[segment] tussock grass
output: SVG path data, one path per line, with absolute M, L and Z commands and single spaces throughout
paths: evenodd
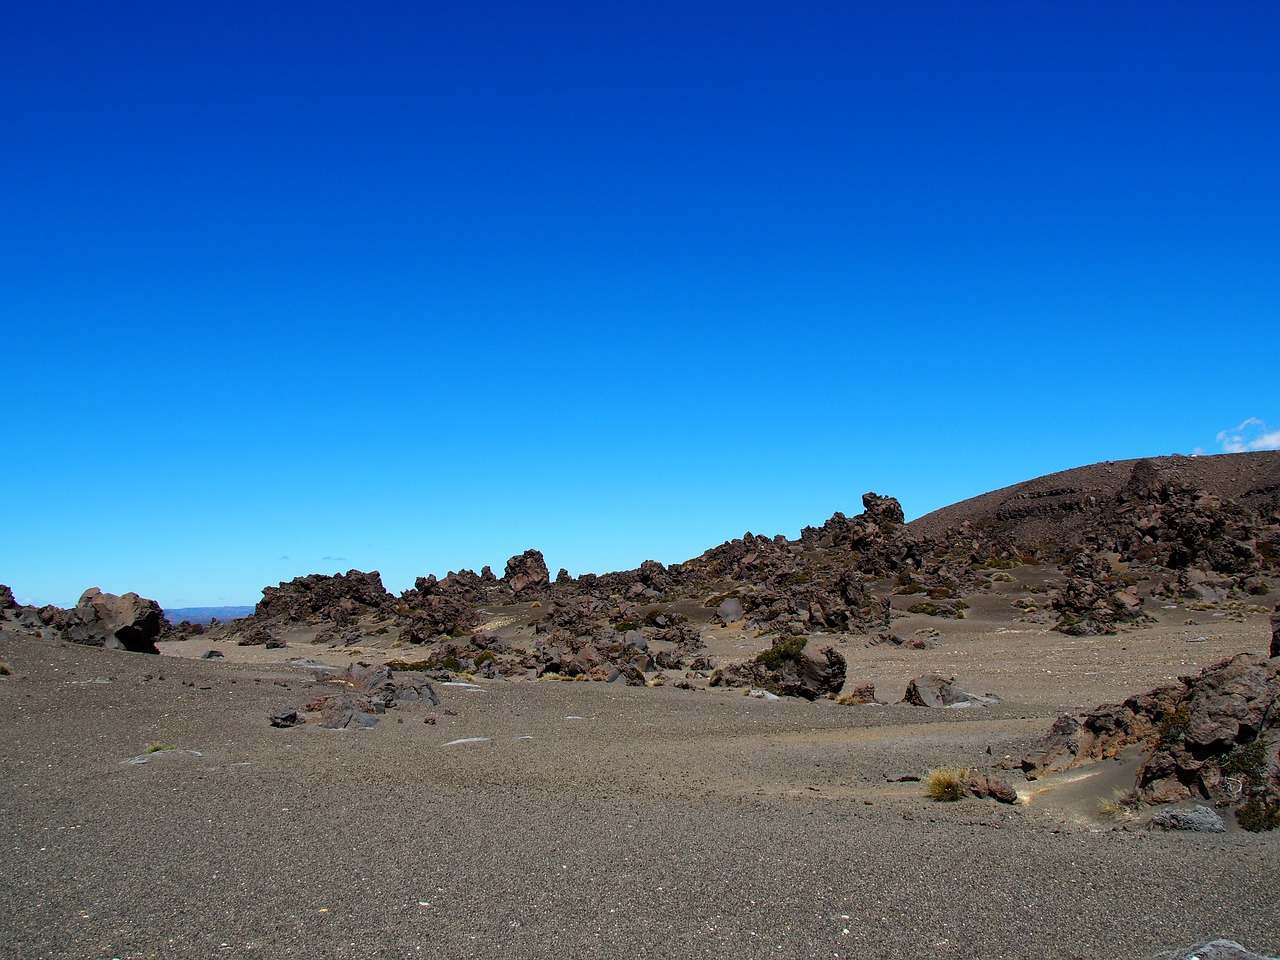
M 962 768 L 938 768 L 929 771 L 925 778 L 925 795 L 931 799 L 941 802 L 950 802 L 960 800 L 967 794 L 963 783 L 968 771 Z

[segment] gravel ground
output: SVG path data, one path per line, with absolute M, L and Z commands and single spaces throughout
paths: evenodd
M 493 683 L 443 687 L 440 707 L 398 707 L 370 732 L 269 728 L 269 711 L 309 700 L 308 671 L 286 664 L 158 658 L 34 642 L 0 644 L 13 675 L 0 678 L 0 822 L 2 826 L 0 953 L 15 957 L 587 958 L 608 957 L 1146 958 L 1163 949 L 1226 936 L 1264 954 L 1280 955 L 1280 834 L 1162 834 L 1075 814 L 1042 798 L 1024 808 L 972 801 L 939 806 L 922 798 L 919 784 L 888 779 L 942 765 L 982 765 L 1020 752 L 1080 695 L 1065 664 L 1077 661 L 1075 679 L 1098 686 L 1097 656 L 1063 655 L 1065 676 L 1044 677 L 996 709 L 952 711 L 758 701 L 735 691 L 694 692 L 581 683 Z M 959 636 L 960 665 L 991 661 L 979 682 L 1009 676 L 1001 640 Z M 850 665 L 887 683 L 900 679 L 896 661 L 869 652 Z M 902 671 L 946 666 L 943 649 L 903 663 Z M 1169 670 L 1138 660 L 1125 685 Z M 151 743 L 177 748 L 145 754 Z

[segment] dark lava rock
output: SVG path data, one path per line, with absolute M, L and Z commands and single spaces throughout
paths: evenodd
M 1135 785 L 1141 798 L 1148 803 L 1169 803 L 1195 798 L 1210 799 L 1221 805 L 1253 801 L 1266 804 L 1280 801 L 1280 759 L 1269 733 L 1280 726 L 1280 659 L 1268 659 L 1254 653 L 1244 653 L 1205 668 L 1200 674 L 1125 700 L 1123 704 L 1103 705 L 1079 717 L 1065 716 L 1055 721 L 1036 756 L 1023 762 L 1023 769 L 1032 777 L 1115 756 L 1127 747 L 1142 747 L 1150 751 L 1138 772 Z
M 835 696 L 844 684 L 847 666 L 845 658 L 832 647 L 827 647 L 815 654 L 806 649 L 806 639 L 801 637 L 786 637 L 775 640 L 771 648 L 762 652 L 753 660 L 720 668 L 713 673 L 709 682 L 711 686 L 738 686 L 757 687 L 781 696 L 797 696 L 812 701 L 821 696 Z
M 856 686 L 840 696 L 840 702 L 847 704 L 879 704 L 884 703 L 877 698 L 874 684 L 869 683 Z
M 393 671 L 385 664 L 371 664 L 364 662 L 351 663 L 345 670 L 338 672 L 327 670 L 318 672 L 317 679 L 325 683 L 335 683 L 347 686 L 362 697 L 366 703 L 366 709 L 376 709 L 378 713 L 399 703 L 426 703 L 433 706 L 440 704 L 439 698 L 426 675 L 418 671 Z
M 976 773 L 972 773 L 963 778 L 962 785 L 966 793 L 977 798 L 989 798 L 1005 804 L 1016 804 L 1019 799 L 1015 789 L 1007 782 L 996 777 Z
M 219 658 L 224 658 L 224 654 L 218 650 L 209 650 L 201 655 L 201 659 L 205 659 L 207 660 Z
M 512 557 L 507 562 L 502 580 L 511 591 L 516 600 L 538 599 L 546 594 L 550 586 L 550 575 L 542 553 L 535 549 L 530 549 L 520 555 Z
M 881 496 L 873 492 L 863 494 L 862 501 L 866 515 L 880 524 L 895 524 L 900 525 L 905 523 L 905 517 L 903 509 L 899 501 L 895 497 Z
M 102 592 L 96 587 L 85 591 L 75 608 L 63 611 L 55 609 L 48 622 L 58 628 L 63 639 L 74 643 L 153 654 L 159 654 L 155 642 L 167 624 L 161 608 L 155 601 L 142 598 L 132 592 L 119 596 Z
M 1269 650 L 1269 654 L 1271 658 L 1275 658 L 1280 657 L 1280 605 L 1277 605 L 1276 610 L 1270 618 L 1271 638 Z
M 1118 625 L 1143 620 L 1142 599 L 1114 578 L 1110 565 L 1106 560 L 1086 550 L 1076 555 L 1066 570 L 1066 580 L 1063 586 L 1052 598 L 1051 603 L 1061 619 L 1054 629 L 1069 635 L 1080 636 L 1116 633 Z
M 913 679 L 909 684 L 901 702 L 917 706 L 940 708 L 941 707 L 958 707 L 989 706 L 999 702 L 998 698 L 990 695 L 979 695 L 963 689 L 955 677 L 945 678 L 940 675 L 930 673 Z
M 358 616 L 373 611 L 389 611 L 394 598 L 384 588 L 379 573 L 350 570 L 346 575 L 338 574 L 331 576 L 316 574 L 296 578 L 277 587 L 266 587 L 252 617 L 240 622 L 267 619 L 311 623 L 331 621 L 345 626 Z
M 0 611 L 13 609 L 18 606 L 14 595 L 10 587 L 0 583 Z
M 290 707 L 282 707 L 273 711 L 269 719 L 271 727 L 286 728 L 298 725 L 303 723 L 305 719 L 301 713 L 295 709 Z
M 320 726 L 327 729 L 366 729 L 375 726 L 379 718 L 367 709 L 368 704 L 344 694 L 324 698 L 320 701 L 310 705 L 320 710 Z

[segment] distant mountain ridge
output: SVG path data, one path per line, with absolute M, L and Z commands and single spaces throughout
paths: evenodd
M 208 625 L 215 618 L 220 622 L 224 623 L 249 616 L 254 612 L 255 606 L 223 606 L 172 608 L 166 608 L 164 612 L 165 618 L 171 623 L 176 625 L 184 620 L 194 624 Z

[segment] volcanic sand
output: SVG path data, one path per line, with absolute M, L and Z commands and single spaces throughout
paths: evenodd
M 0 812 L 7 841 L 0 871 L 2 953 L 16 957 L 589 958 L 593 957 L 1136 958 L 1220 936 L 1269 955 L 1280 955 L 1280 833 L 1168 834 L 1100 815 L 1097 804 L 1130 773 L 1119 762 L 1027 784 L 1015 766 L 1059 714 L 1117 701 L 1244 650 L 1267 651 L 1267 614 L 1151 609 L 1163 622 L 1113 637 L 1070 638 L 1007 616 L 1008 595 L 976 599 L 966 621 L 906 616 L 892 624 L 899 636 L 931 636 L 934 649 L 866 648 L 862 637 L 828 637 L 849 660 L 849 684 L 873 683 L 883 700 L 898 700 L 910 678 L 934 670 L 1003 700 L 993 708 L 939 710 L 756 699 L 740 691 L 549 681 L 438 685 L 440 706 L 398 706 L 367 732 L 269 727 L 270 711 L 314 698 L 313 671 L 290 660 L 378 659 L 398 651 L 241 647 L 200 638 L 165 646 L 160 658 L 44 642 L 0 642 L 11 675 L 0 678 Z M 939 766 L 1000 767 L 1030 802 L 1004 807 L 991 801 L 931 802 L 913 777 Z M 740 628 L 709 632 L 710 649 L 720 659 L 747 657 L 765 642 Z M 224 659 L 194 659 L 215 646 Z

